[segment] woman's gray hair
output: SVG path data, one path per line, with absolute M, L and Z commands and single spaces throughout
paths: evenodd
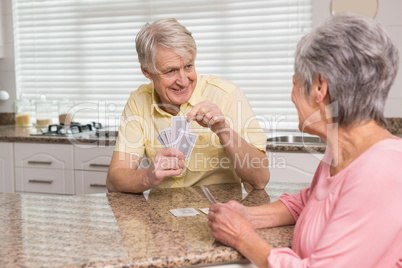
M 334 119 L 340 126 L 347 127 L 374 119 L 379 125 L 385 128 L 387 124 L 384 115 L 384 107 L 388 94 L 397 74 L 399 61 L 398 52 L 390 38 L 380 24 L 374 20 L 348 14 L 339 14 L 332 17 L 311 33 L 303 37 L 297 47 L 295 55 L 295 76 L 301 81 L 305 95 L 309 94 L 311 84 L 318 74 L 328 80 L 328 89 L 331 102 Z
M 156 66 L 156 60 L 157 46 L 160 45 L 173 50 L 180 56 L 183 58 L 189 57 L 189 52 L 194 60 L 197 52 L 197 48 L 191 32 L 189 31 L 175 19 L 171 18 L 172 19 L 163 19 L 157 20 L 150 24 L 149 23 L 145 24 L 136 36 L 136 48 L 140 64 L 147 72 L 154 73 L 158 73 Z

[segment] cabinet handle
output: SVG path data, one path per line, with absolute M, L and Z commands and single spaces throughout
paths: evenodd
M 93 183 L 95 184 L 90 184 L 90 187 L 107 187 L 106 184 L 99 184 Z
M 50 184 L 54 181 L 52 180 L 41 180 L 31 179 L 33 180 L 28 180 L 29 183 L 43 183 Z
M 111 165 L 107 164 L 104 164 L 90 163 L 90 166 L 93 167 L 108 167 Z
M 28 161 L 28 164 L 32 164 L 47 165 L 51 165 L 52 163 L 52 161 Z

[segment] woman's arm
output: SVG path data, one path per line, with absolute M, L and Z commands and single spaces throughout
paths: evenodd
M 242 215 L 250 222 L 251 226 L 255 229 L 265 228 L 295 224 L 295 220 L 289 210 L 282 201 L 277 201 L 273 203 L 255 207 L 247 207 L 237 202 L 232 200 L 226 204 L 233 210 Z

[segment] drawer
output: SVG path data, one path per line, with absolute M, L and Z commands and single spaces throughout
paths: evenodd
M 324 154 L 308 153 L 302 153 L 280 152 L 268 152 L 267 154 L 269 161 L 270 177 L 270 181 L 288 182 L 297 183 L 311 183 L 312 179 L 319 164 Z
M 20 143 L 14 143 L 14 154 L 15 166 L 18 167 L 55 169 L 73 169 L 73 145 L 51 144 L 42 144 Z
M 107 192 L 106 184 L 106 180 L 107 172 L 89 171 L 75 171 L 75 192 L 77 195 L 82 194 L 105 193 Z
M 75 169 L 78 170 L 106 171 L 108 171 L 114 149 L 114 147 L 99 147 L 89 148 L 74 146 L 74 161 Z
M 49 169 L 23 168 L 19 167 L 15 169 L 15 183 L 17 192 L 31 192 L 40 193 L 63 194 L 74 194 L 74 170 Z

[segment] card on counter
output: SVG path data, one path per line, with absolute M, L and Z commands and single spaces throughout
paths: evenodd
M 209 211 L 209 208 L 199 208 L 200 211 L 205 214 L 208 215 Z
M 168 210 L 176 217 L 188 217 L 195 216 L 199 215 L 199 212 L 193 208 L 180 208 L 178 209 L 174 209 Z

